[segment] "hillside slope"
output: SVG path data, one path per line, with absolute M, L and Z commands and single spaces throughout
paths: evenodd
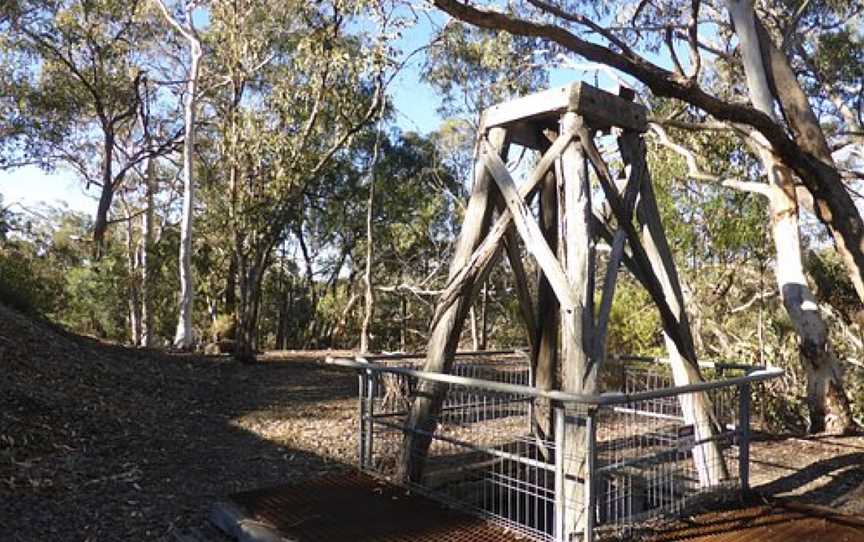
M 102 344 L 95 340 L 74 336 L 50 324 L 34 321 L 0 305 L 0 540 L 171 540 L 179 529 L 201 523 L 210 503 L 228 492 L 267 485 L 340 467 L 339 461 L 354 451 L 350 436 L 356 382 L 350 375 L 305 362 L 277 363 L 243 366 L 226 359 L 169 355 Z M 303 438 L 314 418 L 331 418 L 317 439 Z

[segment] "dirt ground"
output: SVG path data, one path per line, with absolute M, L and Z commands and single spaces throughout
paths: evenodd
M 0 540 L 49 541 L 175 540 L 178 534 L 204 526 L 209 505 L 228 494 L 352 468 L 356 451 L 357 379 L 351 372 L 321 365 L 325 352 L 278 352 L 266 354 L 258 365 L 240 365 L 229 358 L 169 354 L 129 349 L 71 335 L 50 324 L 37 323 L 0 306 Z M 864 437 L 767 439 L 753 444 L 753 486 L 772 494 L 795 495 L 807 502 L 835 507 L 851 513 L 864 513 Z
M 247 367 L 225 358 L 163 354 L 122 348 L 71 335 L 49 325 L 35 323 L 0 306 L 0 541 L 54 541 L 171 540 L 186 528 L 204 525 L 209 505 L 229 493 L 350 468 L 355 452 L 353 436 L 357 384 L 355 375 L 318 364 L 325 353 L 268 356 L 264 363 Z
M 765 435 L 751 446 L 751 485 L 761 494 L 780 497 L 794 497 L 796 501 L 830 507 L 840 512 L 864 516 L 864 437 L 809 436 L 805 437 L 788 435 L 776 436 Z

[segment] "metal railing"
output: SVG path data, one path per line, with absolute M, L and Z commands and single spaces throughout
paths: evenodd
M 485 517 L 536 540 L 565 541 L 574 533 L 583 533 L 583 540 L 591 541 L 598 530 L 626 530 L 645 518 L 660 514 L 680 512 L 698 501 L 715 498 L 749 487 L 750 386 L 781 375 L 783 370 L 730 364 L 705 364 L 703 373 L 714 380 L 685 386 L 674 386 L 669 369 L 641 358 L 618 359 L 618 368 L 603 385 L 616 390 L 594 395 L 539 390 L 531 386 L 533 378 L 527 356 L 516 351 L 457 354 L 449 374 L 428 373 L 418 369 L 424 362 L 422 356 L 402 355 L 328 359 L 329 363 L 356 369 L 359 375 L 358 462 L 363 470 L 402 484 L 449 505 Z M 445 388 L 445 395 L 431 432 L 408 426 L 406 419 L 422 382 L 434 383 Z M 399 475 L 406 434 L 427 436 L 431 443 L 424 455 L 423 478 L 408 483 Z M 704 419 L 695 419 L 692 414 L 694 401 L 702 401 Z

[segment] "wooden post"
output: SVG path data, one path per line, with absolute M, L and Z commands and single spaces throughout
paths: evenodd
M 536 327 L 536 335 L 532 352 L 532 364 L 535 376 L 534 386 L 544 390 L 558 389 L 558 379 L 559 304 L 546 276 L 540 268 L 538 283 Z M 554 174 L 550 172 L 545 176 L 540 188 L 540 225 L 545 239 L 554 252 L 558 252 L 558 234 L 557 230 L 558 214 L 557 182 Z M 552 411 L 548 401 L 539 401 L 535 410 L 534 425 L 540 439 L 549 439 L 552 435 Z
M 515 229 L 511 227 L 505 234 L 504 245 L 510 266 L 514 274 L 515 286 L 521 314 L 526 331 L 526 335 L 529 349 L 533 350 L 533 344 L 536 339 L 536 327 L 534 310 L 530 292 L 528 278 L 524 268 L 519 248 L 518 239 Z
M 406 421 L 406 428 L 397 475 L 403 481 L 419 481 L 421 476 L 432 434 L 445 390 L 440 384 L 426 381 L 421 384 Z M 474 250 L 487 234 L 492 213 L 494 209 L 493 184 L 490 176 L 482 161 L 478 159 L 474 174 L 474 183 L 450 268 L 449 277 L 453 278 L 466 266 Z M 456 350 L 467 313 L 472 304 L 476 285 L 482 284 L 486 273 L 482 272 L 473 277 L 454 303 L 444 310 L 434 324 L 430 334 L 424 370 L 430 372 L 448 372 Z M 507 153 L 507 131 L 503 128 L 494 128 L 489 130 L 488 136 L 490 144 L 504 157 Z M 416 433 L 415 429 L 428 434 L 422 436 Z
M 639 134 L 626 132 L 618 141 L 623 159 L 635 169 L 641 169 L 644 173 L 637 210 L 637 218 L 642 230 L 642 242 L 654 273 L 661 285 L 666 302 L 677 322 L 676 330 L 664 325 L 664 337 L 675 383 L 680 386 L 703 381 L 698 365 L 688 318 L 684 308 L 683 295 L 671 251 L 662 225 L 650 176 L 645 160 L 646 148 Z M 704 393 L 682 394 L 680 401 L 683 415 L 687 424 L 693 425 L 696 440 L 702 442 L 714 438 L 717 433 L 709 397 Z M 728 478 L 728 472 L 718 442 L 711 440 L 693 448 L 693 458 L 701 485 L 708 486 Z M 677 334 L 679 341 L 672 340 L 672 334 Z
M 598 314 L 593 349 L 593 358 L 602 364 L 605 359 L 606 351 L 606 336 L 616 285 L 619 266 L 625 255 L 625 246 L 626 234 L 623 228 L 618 227 L 611 244 L 611 250 L 606 271 Z M 636 168 L 631 164 L 625 167 L 630 171 L 623 186 L 624 220 L 631 220 L 636 200 L 645 173 L 642 169 Z
M 573 306 L 561 305 L 561 370 L 563 391 L 578 393 L 596 393 L 598 362 L 591 359 L 594 325 L 593 303 L 594 281 L 594 243 L 591 232 L 591 190 L 583 147 L 575 142 L 565 149 L 560 159 L 559 200 L 559 213 L 563 262 L 569 284 L 575 298 Z M 564 495 L 567 502 L 581 502 L 583 486 L 578 480 L 584 480 L 586 475 L 586 437 L 584 424 L 568 423 L 565 427 L 564 441 L 567 455 L 564 459 Z M 566 507 L 564 521 L 565 537 L 584 528 L 586 520 L 583 509 Z M 561 119 L 562 131 L 576 130 L 583 121 L 576 113 L 566 112 Z

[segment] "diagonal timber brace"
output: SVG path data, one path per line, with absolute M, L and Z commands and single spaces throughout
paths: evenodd
M 454 275 L 450 279 L 447 285 L 439 298 L 432 324 L 433 329 L 441 317 L 460 296 L 466 293 L 466 287 L 472 283 L 481 272 L 489 266 L 507 230 L 512 224 L 512 216 L 509 209 L 503 211 L 490 229 L 484 240 L 474 251 L 463 267 Z M 527 181 L 518 189 L 520 197 L 527 199 L 531 197 L 547 173 L 573 138 L 575 134 L 571 132 L 565 132 L 560 135 L 540 160 L 537 166 Z

